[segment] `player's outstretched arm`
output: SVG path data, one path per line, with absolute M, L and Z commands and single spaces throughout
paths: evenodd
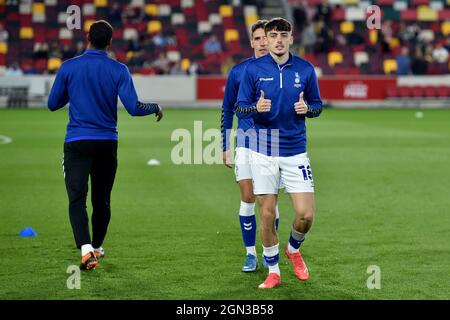
M 158 103 L 152 102 L 144 103 L 139 101 L 137 95 L 132 79 L 131 75 L 127 67 L 123 65 L 123 69 L 119 81 L 119 86 L 118 91 L 119 97 L 127 111 L 131 116 L 144 116 L 152 114 L 155 114 L 157 121 L 161 120 L 163 116 L 162 108 Z
M 54 82 L 48 99 L 48 107 L 51 111 L 55 111 L 65 106 L 69 101 L 67 85 L 65 74 L 65 69 L 63 68 L 64 64 L 60 69 L 57 74 Z

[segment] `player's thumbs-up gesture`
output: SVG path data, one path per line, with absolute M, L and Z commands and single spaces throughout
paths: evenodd
M 308 107 L 305 102 L 303 98 L 304 92 L 301 92 L 299 96 L 299 99 L 294 105 L 295 112 L 300 115 L 306 114 L 308 110 Z
M 271 100 L 269 99 L 265 99 L 264 96 L 264 92 L 265 91 L 261 90 L 261 94 L 256 106 L 258 112 L 270 112 L 271 104 Z

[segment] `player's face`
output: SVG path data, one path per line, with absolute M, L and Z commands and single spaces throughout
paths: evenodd
M 254 49 L 255 57 L 258 58 L 268 53 L 267 42 L 267 38 L 266 36 L 263 28 L 259 28 L 254 31 L 252 35 L 251 43 L 251 47 Z
M 282 31 L 270 30 L 272 31 L 268 31 L 267 36 L 268 44 L 268 48 L 271 53 L 281 57 L 289 52 L 289 47 L 293 44 L 293 40 L 292 33 L 287 31 Z

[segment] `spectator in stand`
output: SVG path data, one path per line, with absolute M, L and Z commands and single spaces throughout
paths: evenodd
M 122 23 L 125 24 L 133 23 L 133 24 L 142 22 L 144 17 L 143 11 L 142 11 L 140 7 L 136 6 L 132 6 L 130 5 L 125 8 L 125 9 L 122 14 Z
M 17 62 L 13 62 L 6 70 L 5 72 L 5 76 L 20 76 L 24 74 L 20 68 L 19 64 Z
M 179 61 L 176 61 L 170 69 L 170 74 L 173 75 L 184 75 L 187 73 L 181 69 L 181 65 Z
M 62 53 L 59 44 L 56 42 L 52 42 L 50 46 L 49 55 L 51 57 L 55 57 L 60 58 L 62 57 Z
M 317 10 L 315 15 L 314 17 L 314 21 L 323 21 L 328 25 L 326 26 L 331 26 L 331 23 L 332 9 L 328 2 L 328 0 L 323 0 L 322 4 L 317 5 Z
M 152 39 L 153 45 L 157 48 L 164 48 L 167 44 L 166 38 L 160 32 L 156 34 L 155 34 Z
M 396 57 L 397 65 L 397 74 L 400 75 L 406 75 L 410 74 L 411 70 L 411 58 L 409 54 L 409 48 L 407 47 L 402 47 L 401 49 L 401 53 Z
M 364 39 L 359 32 L 356 30 L 349 34 L 348 39 L 348 43 L 350 46 L 355 45 L 360 45 L 364 43 Z
M 300 34 L 301 34 L 308 23 L 307 10 L 307 3 L 303 2 L 298 5 L 299 6 L 294 7 L 293 14 L 295 23 L 296 31 Z
M 48 44 L 46 43 L 42 43 L 36 42 L 38 43 L 35 43 L 33 51 L 33 58 L 36 59 L 48 59 L 49 55 L 49 51 Z
M 120 26 L 122 22 L 122 11 L 119 5 L 116 1 L 111 7 L 109 10 L 108 15 L 108 20 L 111 25 L 115 28 Z
M 317 38 L 316 51 L 320 53 L 326 53 L 329 51 L 331 39 L 333 38 L 333 35 L 332 30 L 330 30 L 323 20 L 319 20 L 317 23 Z
M 449 59 L 449 53 L 445 47 L 440 43 L 439 42 L 433 50 L 432 53 L 433 62 L 434 61 L 438 63 L 447 63 Z
M 199 62 L 193 61 L 190 65 L 188 71 L 188 72 L 190 75 L 203 74 L 203 71 L 201 67 L 198 63 Z
M 390 43 L 391 40 L 393 35 L 392 25 L 392 21 L 391 20 L 387 20 L 382 23 L 380 35 L 381 37 L 382 53 L 389 53 L 391 52 Z
M 127 41 L 127 51 L 131 51 L 135 52 L 140 50 L 141 48 L 141 46 L 139 40 L 136 38 L 132 38 Z
M 216 36 L 217 35 L 212 34 L 205 42 L 203 47 L 205 55 L 214 54 L 220 54 L 222 51 L 221 43 L 218 40 Z
M 62 50 L 62 60 L 64 60 L 64 61 L 73 57 L 76 55 L 76 51 L 69 45 L 65 44 Z
M 172 33 L 170 33 L 165 37 L 166 45 L 169 46 L 177 46 L 177 42 L 176 35 Z
M 415 55 L 412 61 L 411 68 L 412 73 L 415 75 L 423 75 L 427 74 L 428 64 L 426 60 L 425 61 L 424 56 L 419 46 L 418 48 L 417 46 Z
M 169 74 L 170 72 L 170 60 L 169 60 L 164 52 L 161 52 L 156 60 L 153 61 L 152 66 L 153 67 L 156 69 L 158 74 Z
M 85 46 L 84 42 L 80 41 L 78 41 L 76 47 L 76 53 L 75 55 L 77 56 L 82 54 L 85 50 L 86 49 Z
M 445 44 L 444 47 L 449 53 L 450 51 L 450 37 L 446 37 L 448 38 L 445 40 Z
M 301 41 L 301 45 L 304 49 L 306 54 L 307 53 L 312 53 L 316 44 L 317 40 L 317 36 L 315 31 L 314 28 L 314 24 L 312 23 L 308 23 L 304 29 L 302 34 Z
M 143 50 L 138 51 L 134 52 L 133 56 L 130 58 L 127 64 L 133 71 L 136 71 L 142 68 L 145 62 L 145 59 Z
M 236 63 L 234 61 L 232 56 L 230 56 L 222 63 L 221 68 L 221 74 L 224 75 L 228 75 L 229 72 Z
M 8 41 L 9 35 L 7 30 L 5 29 L 4 28 L 3 23 L 0 23 L 0 43 L 6 43 Z

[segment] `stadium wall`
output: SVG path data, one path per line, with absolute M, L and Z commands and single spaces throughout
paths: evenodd
M 450 75 L 442 76 L 425 76 L 421 77 L 411 76 L 400 77 L 390 76 L 346 76 L 322 77 L 318 79 L 322 98 L 327 105 L 334 107 L 450 107 Z M 153 76 L 133 75 L 134 83 L 140 99 L 144 101 L 159 101 L 163 106 L 178 107 L 220 107 L 223 96 L 226 80 L 225 76 Z M 45 107 L 47 99 L 54 77 L 50 75 L 35 75 L 31 76 L 11 77 L 0 77 L 0 107 Z M 435 91 L 436 95 L 425 95 L 425 88 L 447 88 L 447 91 Z M 402 96 L 403 91 L 397 96 L 393 90 L 406 87 L 411 89 Z M 422 89 L 423 96 L 417 92 L 417 88 Z M 11 94 L 14 100 L 11 104 Z

